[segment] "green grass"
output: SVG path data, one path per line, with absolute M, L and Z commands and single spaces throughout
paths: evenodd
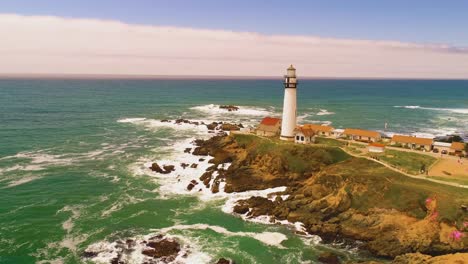
M 436 158 L 428 155 L 411 152 L 400 151 L 388 149 L 385 152 L 385 153 L 377 155 L 375 154 L 369 154 L 369 156 L 377 156 L 382 161 L 405 172 L 416 175 L 420 174 L 420 171 L 423 166 L 427 169 L 438 160 Z
M 314 171 L 324 166 L 343 161 L 351 157 L 339 148 L 321 145 L 308 145 L 296 144 L 275 139 L 259 137 L 254 135 L 234 134 L 233 136 L 238 144 L 238 145 L 248 149 L 252 155 L 267 155 L 278 156 L 283 160 L 287 161 L 289 168 L 292 172 L 302 173 L 310 171 Z
M 321 144 L 333 147 L 342 147 L 346 145 L 346 143 L 345 142 L 330 138 L 318 137 L 316 139 L 316 143 L 319 144 Z
M 424 206 L 426 197 L 437 197 L 440 220 L 455 221 L 462 219 L 464 215 L 460 215 L 460 206 L 464 204 L 468 204 L 468 189 L 454 187 L 423 180 L 411 178 L 389 169 L 382 165 L 363 158 L 352 158 L 340 163 L 332 165 L 325 169 L 324 173 L 331 174 L 341 174 L 355 184 L 366 186 L 363 192 L 355 192 L 352 196 L 352 207 L 360 211 L 366 211 L 372 208 L 393 208 L 418 218 L 424 218 L 426 214 Z
M 466 177 L 462 177 L 452 176 L 449 178 L 449 177 L 431 176 L 429 178 L 438 180 L 442 181 L 451 182 L 463 185 L 468 185 L 468 179 Z

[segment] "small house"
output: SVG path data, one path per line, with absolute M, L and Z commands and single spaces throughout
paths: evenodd
M 450 149 L 450 153 L 452 153 L 456 155 L 461 155 L 466 154 L 465 148 L 465 144 L 461 142 L 452 142 L 451 145 Z
M 379 132 L 375 131 L 356 129 L 349 128 L 345 129 L 342 135 L 347 138 L 353 140 L 365 142 L 376 142 L 381 140 L 381 135 Z
M 281 119 L 278 118 L 266 117 L 265 116 L 257 128 L 256 131 L 256 135 L 263 136 L 272 137 L 277 136 L 280 134 L 281 126 Z
M 369 143 L 368 148 L 367 146 L 368 152 L 373 153 L 383 153 L 385 150 L 385 145 L 383 144 L 372 142 L 373 143 Z
M 342 137 L 342 135 L 345 130 L 343 129 L 333 129 L 331 133 L 331 134 L 334 138 L 338 138 Z
M 451 150 L 452 143 L 441 142 L 435 141 L 433 144 L 433 148 L 434 152 L 436 150 L 441 153 L 446 154 L 448 154 Z
M 398 135 L 394 135 L 391 141 L 391 145 L 400 145 L 403 147 L 407 147 L 413 149 L 422 149 L 425 151 L 431 151 L 433 143 L 433 139 L 427 138 L 422 138 L 411 136 Z
M 325 125 L 313 124 L 305 124 L 301 127 L 312 130 L 315 134 L 319 136 L 323 136 L 327 137 L 332 136 L 332 132 L 334 129 L 333 127 Z
M 298 127 L 300 128 L 296 128 L 295 133 L 295 143 L 302 144 L 306 144 L 315 143 L 315 134 L 314 130 L 308 128 L 302 127 Z

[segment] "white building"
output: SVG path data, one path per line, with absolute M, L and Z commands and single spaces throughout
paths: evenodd
M 433 149 L 436 150 L 441 153 L 447 154 L 452 151 L 451 150 L 452 143 L 441 142 L 435 141 L 433 144 Z
M 314 131 L 314 130 L 302 127 L 295 129 L 295 137 L 294 139 L 295 143 L 302 144 L 306 144 L 315 143 L 316 135 Z
M 285 90 L 283 108 L 283 112 L 281 129 L 280 140 L 294 141 L 295 138 L 294 131 L 296 127 L 296 117 L 297 113 L 296 108 L 297 107 L 296 102 L 296 92 L 297 84 L 296 73 L 296 69 L 291 65 L 287 70 L 287 75 L 285 75 L 285 80 L 284 84 Z

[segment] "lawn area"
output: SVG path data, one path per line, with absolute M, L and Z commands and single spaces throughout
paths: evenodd
M 424 218 L 426 214 L 424 203 L 426 198 L 431 197 L 436 197 L 438 202 L 438 209 L 440 216 L 440 220 L 444 219 L 450 222 L 459 222 L 464 220 L 463 215 L 460 210 L 460 206 L 468 203 L 468 189 L 459 188 L 436 183 L 420 179 L 411 178 L 389 169 L 380 164 L 374 162 L 363 158 L 352 158 L 343 162 L 331 165 L 324 169 L 324 173 L 344 175 L 351 182 L 362 184 L 361 192 L 354 192 L 352 199 L 352 207 L 361 211 L 366 211 L 374 207 L 385 208 L 393 208 L 419 218 Z
M 386 149 L 384 153 L 379 155 L 373 154 L 368 154 L 368 156 L 376 156 L 382 161 L 405 172 L 416 175 L 420 174 L 421 169 L 423 166 L 427 169 L 438 160 L 436 158 L 428 155 L 411 152 L 399 151 L 390 149 Z
M 319 144 L 335 147 L 342 147 L 346 145 L 346 143 L 345 142 L 330 138 L 321 137 L 317 137 L 316 139 L 316 143 Z
M 259 137 L 254 135 L 236 134 L 232 134 L 239 146 L 247 149 L 253 155 L 266 155 L 277 156 L 286 161 L 289 165 L 289 169 L 294 172 L 302 173 L 311 171 L 315 171 L 321 167 L 340 162 L 349 158 L 350 156 L 338 147 L 319 145 L 309 145 L 295 144 L 291 142 L 283 141 L 276 139 Z
M 427 178 L 429 178 L 442 181 L 451 182 L 463 185 L 468 185 L 468 178 L 460 176 L 445 177 L 441 176 L 431 176 Z

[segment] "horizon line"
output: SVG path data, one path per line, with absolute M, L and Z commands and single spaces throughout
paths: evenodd
M 198 80 L 268 80 L 283 79 L 283 75 L 273 76 L 252 76 L 218 75 L 156 75 L 134 74 L 90 74 L 68 73 L 64 74 L 58 73 L 30 73 L 26 74 L 22 73 L 0 73 L 0 80 L 17 79 L 25 80 L 26 79 L 38 79 L 61 80 L 59 79 L 68 80 L 120 80 Z M 453 80 L 468 81 L 468 78 L 432 78 L 428 77 L 424 78 L 398 77 L 339 77 L 311 76 L 298 76 L 298 80 L 378 80 L 446 80 L 448 81 Z

